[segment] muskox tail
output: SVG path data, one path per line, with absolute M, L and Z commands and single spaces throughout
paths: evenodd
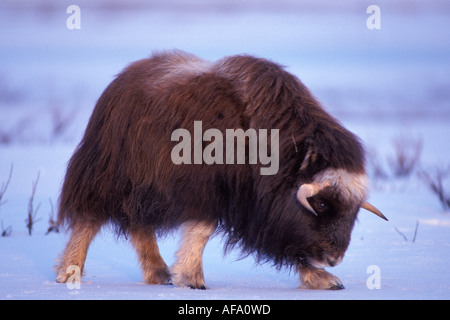
M 97 162 L 96 155 L 85 151 L 86 146 L 81 144 L 76 151 L 69 162 L 62 189 L 59 200 L 58 223 L 61 227 L 72 229 L 76 224 L 89 222 L 102 223 L 107 220 L 107 215 L 105 208 L 106 196 L 102 199 L 100 190 L 102 185 L 100 181 L 103 175 L 99 174 L 96 170 L 98 166 L 94 165 Z
M 72 229 L 75 224 L 88 222 L 102 224 L 109 220 L 120 221 L 119 225 L 123 222 L 125 227 L 127 223 L 121 208 L 124 195 L 127 191 L 128 182 L 120 176 L 120 164 L 124 155 L 121 149 L 120 133 L 117 133 L 117 128 L 111 128 L 112 121 L 108 117 L 111 94 L 107 93 L 114 89 L 110 84 L 98 101 L 87 127 L 83 138 L 70 160 L 67 169 L 59 200 L 58 223 L 61 227 Z

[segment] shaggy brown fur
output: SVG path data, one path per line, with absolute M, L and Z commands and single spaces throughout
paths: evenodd
M 327 113 L 298 79 L 273 62 L 245 55 L 227 57 L 212 64 L 187 53 L 175 51 L 155 54 L 151 57 L 131 64 L 106 88 L 97 103 L 83 137 L 69 163 L 60 199 L 58 221 L 73 231 L 58 272 L 58 281 L 65 282 L 65 268 L 71 264 L 83 266 L 88 245 L 102 224 L 111 223 L 119 234 L 129 234 L 139 254 L 146 280 L 151 283 L 168 283 L 169 271 L 159 254 L 155 237 L 183 224 L 201 223 L 207 226 L 217 226 L 226 236 L 228 248 L 238 246 L 247 254 L 255 253 L 259 261 L 271 260 L 277 265 L 310 267 L 310 257 L 321 261 L 330 252 L 345 252 L 360 203 L 349 203 L 344 199 L 338 199 L 339 190 L 327 190 L 333 200 L 335 213 L 316 218 L 297 202 L 295 195 L 300 185 L 311 182 L 316 174 L 326 169 L 341 169 L 352 174 L 364 174 L 364 152 L 359 140 Z M 260 175 L 261 164 L 187 164 L 175 165 L 171 160 L 171 150 L 177 142 L 171 141 L 171 134 L 175 129 L 184 128 L 192 133 L 195 120 L 202 121 L 203 129 L 217 128 L 224 134 L 226 129 L 279 129 L 279 170 L 277 175 Z M 183 283 L 193 287 L 204 287 L 203 272 L 193 283 Z M 212 231 L 208 229 L 206 238 L 196 250 L 201 253 Z M 180 266 L 183 262 L 177 261 L 175 269 L 189 270 Z M 193 279 L 187 274 L 176 278 Z M 186 249 L 180 253 L 186 257 Z M 84 227 L 92 231 L 84 232 Z

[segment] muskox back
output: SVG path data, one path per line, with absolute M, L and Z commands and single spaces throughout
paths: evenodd
M 363 149 L 357 138 L 326 113 L 304 85 L 295 77 L 273 62 L 245 55 L 229 57 L 212 63 L 180 51 L 157 54 L 131 64 L 107 87 L 97 102 L 83 138 L 69 162 L 60 198 L 58 221 L 73 231 L 58 271 L 58 281 L 63 282 L 68 278 L 66 267 L 75 264 L 82 268 L 89 244 L 102 225 L 109 222 L 119 234 L 129 235 L 139 254 L 146 281 L 150 283 L 172 283 L 204 289 L 204 281 L 201 266 L 201 253 L 207 241 L 217 226 L 225 234 L 228 246 L 238 245 L 245 253 L 255 253 L 260 260 L 270 260 L 279 265 L 298 265 L 312 273 L 314 261 L 340 261 L 350 240 L 350 234 L 357 212 L 367 196 Z M 171 153 L 177 142 L 172 141 L 172 132 L 181 128 L 195 134 L 195 124 L 201 122 L 203 131 L 211 129 L 224 134 L 227 129 L 257 130 L 274 128 L 278 134 L 275 148 L 279 155 L 279 169 L 274 175 L 261 175 L 263 163 L 249 161 L 249 153 L 242 164 L 173 163 Z M 171 273 L 160 256 L 154 233 L 164 233 L 181 225 L 185 228 L 183 244 L 177 254 L 178 258 Z M 306 195 L 330 199 L 330 207 L 340 213 L 314 217 L 309 212 L 317 213 L 313 204 L 307 204 Z M 313 279 L 323 279 L 324 283 L 310 286 L 321 288 L 340 281 L 321 274 Z M 189 147 L 205 149 L 209 143 L 192 139 Z M 275 140 L 270 140 L 268 148 L 274 147 Z M 226 145 L 216 151 L 227 151 Z M 250 139 L 244 139 L 247 148 Z
M 239 203 L 244 211 L 248 211 L 244 202 L 236 202 L 236 197 L 242 197 L 248 203 L 254 203 L 251 190 L 256 182 L 263 186 L 268 178 L 260 176 L 257 169 L 258 165 L 176 165 L 171 162 L 170 153 L 174 145 L 170 138 L 173 131 L 178 128 L 185 128 L 192 132 L 195 119 L 202 121 L 203 129 L 214 128 L 224 131 L 228 128 L 278 128 L 280 132 L 280 183 L 292 185 L 297 178 L 299 166 L 308 147 L 308 133 L 316 132 L 321 120 L 325 123 L 331 122 L 335 126 L 330 135 L 340 147 L 328 146 L 317 146 L 325 160 L 316 162 L 316 172 L 333 160 L 337 167 L 345 166 L 354 170 L 363 170 L 363 152 L 355 138 L 323 111 L 306 87 L 275 63 L 249 56 L 237 56 L 223 59 L 214 64 L 182 52 L 171 52 L 157 55 L 131 64 L 106 88 L 96 105 L 83 138 L 69 163 L 60 199 L 59 222 L 71 226 L 78 218 L 105 222 L 109 220 L 122 231 L 126 232 L 130 226 L 139 226 L 147 223 L 157 229 L 174 227 L 187 219 L 215 219 L 231 214 L 228 205 Z M 336 149 L 352 153 L 353 157 L 349 164 L 347 154 L 342 164 L 335 153 Z M 342 142 L 335 129 L 342 135 L 352 138 L 350 149 L 341 147 Z M 267 183 L 268 191 L 261 190 L 262 196 L 273 195 L 273 183 Z M 327 135 L 329 129 L 323 124 L 320 134 Z
M 82 140 L 69 163 L 60 199 L 59 222 L 72 226 L 77 219 L 104 222 L 109 220 L 124 233 L 131 227 L 140 227 L 146 224 L 156 229 L 171 228 L 188 219 L 217 219 L 220 213 L 218 209 L 223 208 L 234 194 L 227 194 L 227 190 L 236 188 L 241 184 L 247 185 L 252 182 L 243 166 L 237 166 L 235 170 L 221 166 L 194 165 L 190 166 L 178 166 L 172 163 L 170 154 L 174 144 L 171 140 L 171 133 L 178 128 L 185 128 L 192 131 L 194 120 L 201 120 L 204 128 L 248 128 L 248 120 L 243 115 L 244 108 L 230 82 L 214 74 L 213 65 L 190 55 L 177 53 L 159 55 L 133 63 L 120 74 L 105 90 L 97 103 Z

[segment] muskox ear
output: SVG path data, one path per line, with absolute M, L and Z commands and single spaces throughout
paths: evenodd
M 308 168 L 308 166 L 316 161 L 317 157 L 318 156 L 314 146 L 312 145 L 310 145 L 307 150 L 307 152 L 304 158 L 300 167 L 301 172 L 302 171 Z
M 310 184 L 304 184 L 302 185 L 301 185 L 297 193 L 297 198 L 300 203 L 309 211 L 313 213 L 313 214 L 317 216 L 317 214 L 313 208 L 312 208 L 307 199 L 308 198 L 313 196 L 319 192 L 319 187 L 318 185 Z

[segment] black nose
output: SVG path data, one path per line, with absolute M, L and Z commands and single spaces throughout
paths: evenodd
M 336 265 L 337 263 L 337 259 L 332 257 L 327 257 L 327 261 L 329 265 L 330 266 L 332 267 Z

